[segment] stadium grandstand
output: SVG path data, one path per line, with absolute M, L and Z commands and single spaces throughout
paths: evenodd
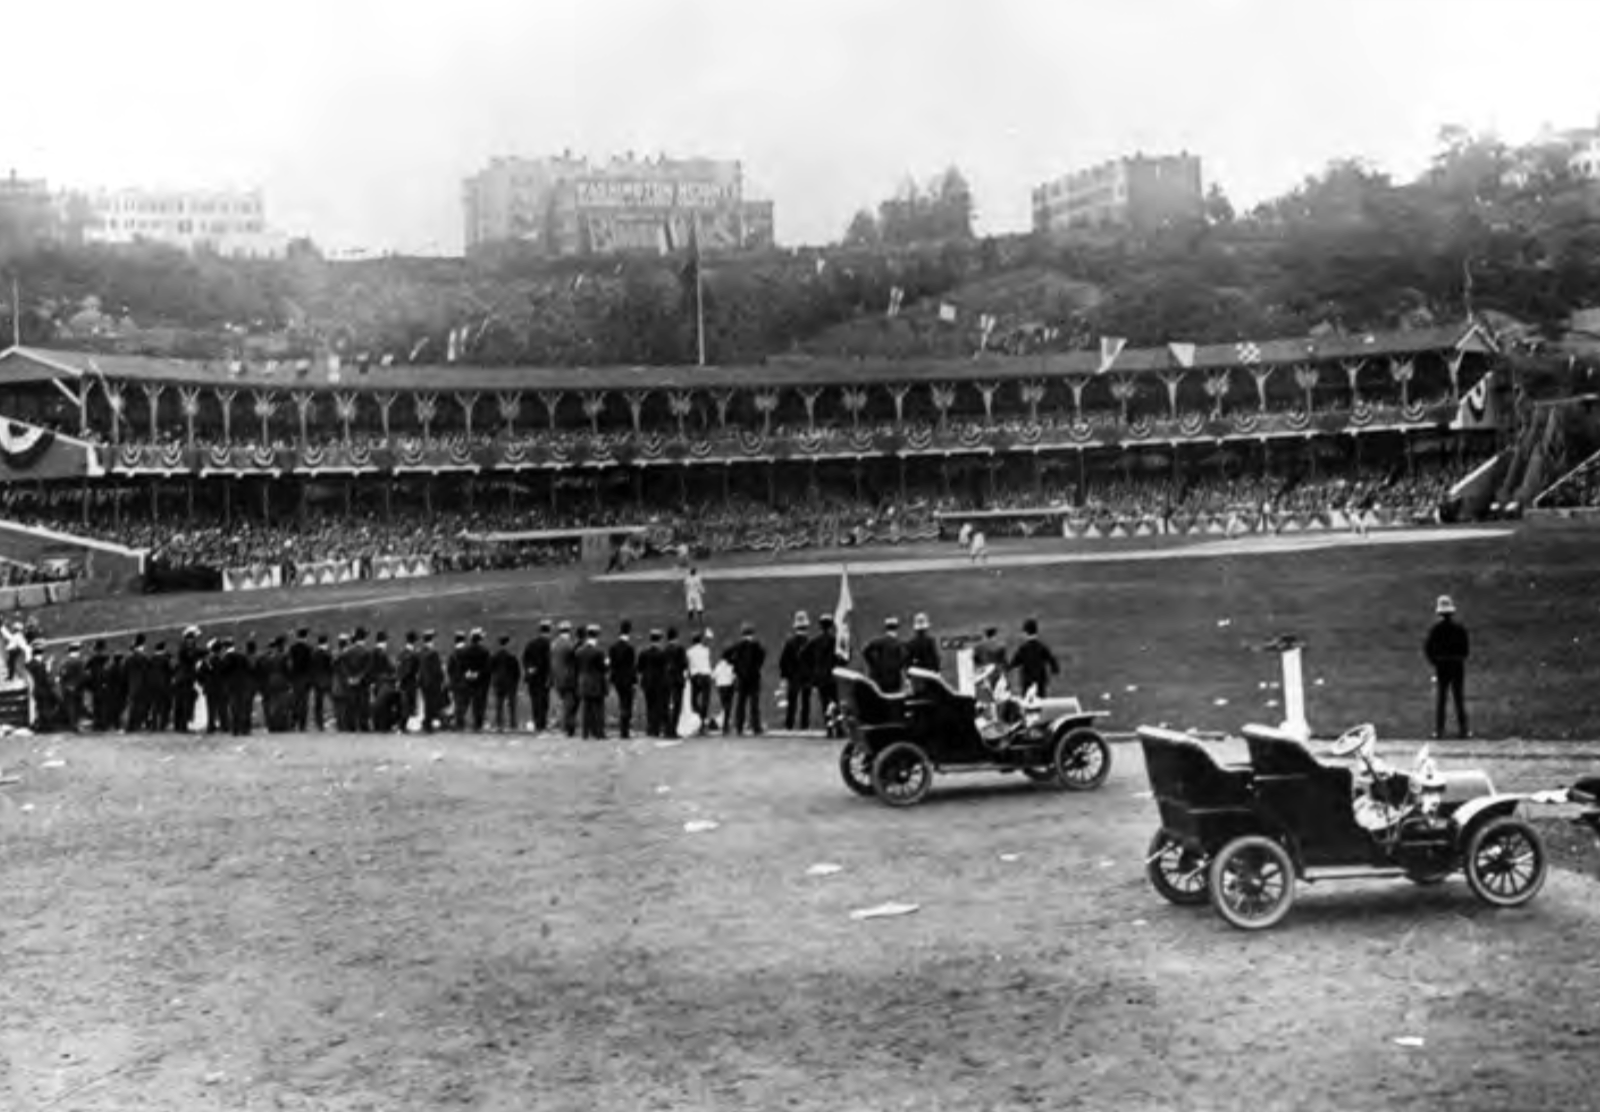
M 1341 528 L 1354 522 L 1411 524 L 1454 514 L 1462 480 L 1509 444 L 1496 343 L 1478 324 L 1408 331 L 1220 344 L 935 360 L 794 360 L 752 366 L 544 368 L 397 365 L 342 368 L 337 360 L 202 362 L 14 346 L 0 354 L 0 533 L 18 567 L 36 567 L 43 552 L 147 588 L 243 588 L 575 560 L 601 565 L 681 544 L 706 552 L 931 540 L 977 522 L 991 535 L 1109 536 Z

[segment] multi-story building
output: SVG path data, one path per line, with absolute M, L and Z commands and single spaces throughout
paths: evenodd
M 285 253 L 288 237 L 267 227 L 264 200 L 261 191 L 120 189 L 96 191 L 83 195 L 86 209 L 85 240 L 92 243 L 131 244 L 143 241 L 171 245 L 188 251 L 205 250 L 232 257 L 279 257 Z
M 59 241 L 68 238 L 72 231 L 68 219 L 68 208 L 62 198 L 52 193 L 44 179 L 21 178 L 13 169 L 7 177 L 0 178 L 0 245 L 25 250 L 43 242 Z
M 635 251 L 666 252 L 685 246 L 694 230 L 704 251 L 713 252 L 764 248 L 773 244 L 774 214 L 772 202 L 745 199 L 742 166 L 736 161 L 701 159 L 639 159 L 630 154 L 599 165 L 568 154 L 540 159 L 498 158 L 463 183 L 464 244 L 469 252 L 499 242 L 520 242 L 551 256 L 577 256 Z
M 1204 210 L 1200 157 L 1183 152 L 1177 155 L 1122 158 L 1069 174 L 1036 187 L 1032 193 L 1034 231 L 1041 233 L 1064 233 L 1103 228 L 1147 231 L 1177 222 L 1202 218 Z

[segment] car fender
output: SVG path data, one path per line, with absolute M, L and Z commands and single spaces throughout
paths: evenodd
M 1051 734 L 1054 739 L 1059 739 L 1067 733 L 1075 729 L 1086 727 L 1093 728 L 1098 718 L 1103 716 L 1105 712 L 1091 711 L 1056 719 L 1051 724 Z
M 1471 800 L 1458 807 L 1450 817 L 1458 832 L 1458 838 L 1463 841 L 1469 836 L 1472 829 L 1491 818 L 1512 815 L 1528 797 L 1523 793 L 1499 793 Z

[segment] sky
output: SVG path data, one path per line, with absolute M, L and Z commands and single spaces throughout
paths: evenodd
M 1026 230 L 1032 185 L 1123 154 L 1191 151 L 1239 208 L 1285 191 L 1335 157 L 1361 157 L 1403 178 L 1425 166 L 1441 124 L 1453 123 L 1523 141 L 1542 125 L 1590 126 L 1600 119 L 1600 4 L 1592 0 L 980 0 L 252 0 L 82 0 L 7 6 L 6 94 L 0 101 L 0 167 L 59 186 L 262 187 L 270 224 L 330 249 L 452 254 L 462 250 L 461 181 L 496 155 L 667 153 L 739 158 L 751 194 L 775 200 L 778 242 L 789 246 L 837 240 L 854 212 L 889 195 L 909 173 L 922 180 L 955 163 L 974 185 L 981 234 Z

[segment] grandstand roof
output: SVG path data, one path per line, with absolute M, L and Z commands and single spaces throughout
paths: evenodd
M 966 359 L 901 359 L 783 358 L 759 365 L 692 367 L 478 367 L 459 365 L 374 365 L 365 373 L 346 363 L 334 380 L 325 363 L 307 372 L 285 363 L 269 371 L 263 363 L 248 364 L 236 375 L 225 362 L 17 347 L 0 352 L 0 384 L 95 376 L 126 381 L 250 389 L 378 392 L 383 391 L 474 391 L 603 390 L 821 386 L 860 382 L 879 384 L 1045 378 L 1106 373 L 1153 373 L 1180 368 L 1171 346 L 1124 350 L 1104 369 L 1098 351 L 1077 351 L 1021 356 L 987 355 Z M 1194 346 L 1191 369 L 1200 370 L 1423 354 L 1455 350 L 1492 352 L 1495 344 L 1478 325 L 1459 324 L 1419 330 Z

